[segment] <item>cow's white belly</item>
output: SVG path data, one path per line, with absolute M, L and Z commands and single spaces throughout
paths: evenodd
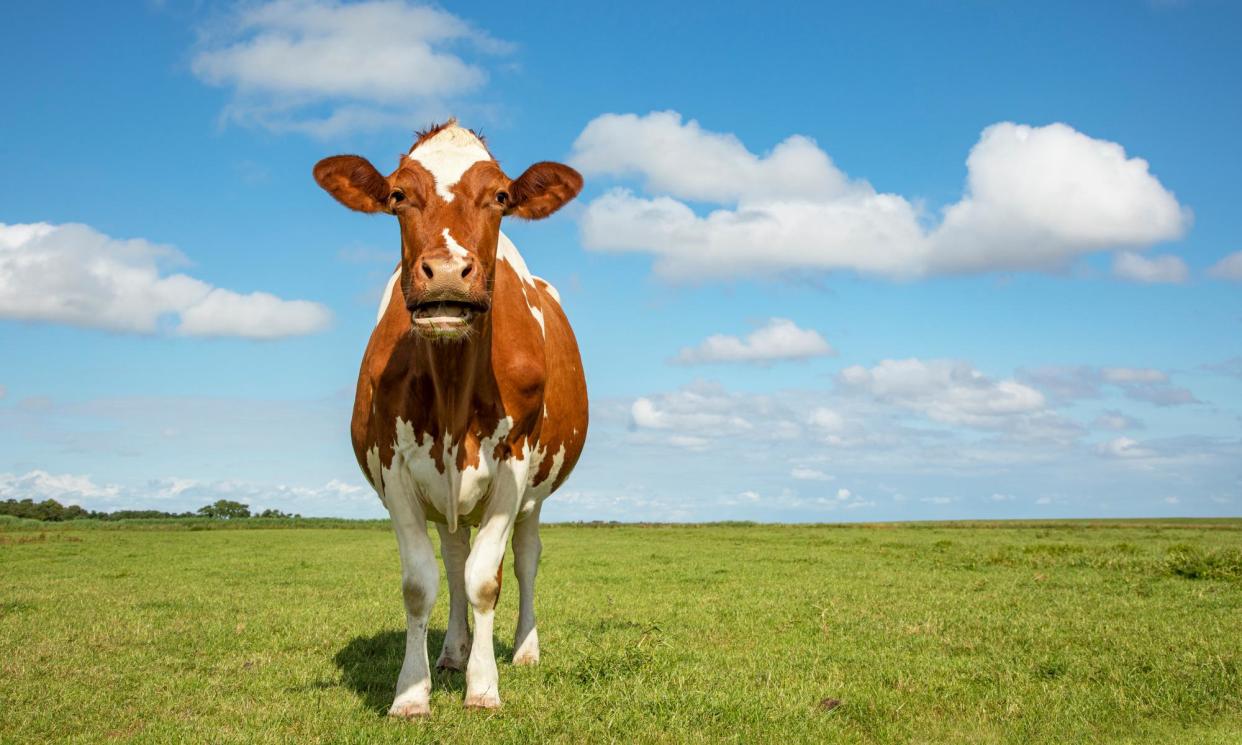
M 495 431 L 480 442 L 477 464 L 460 469 L 456 465 L 459 446 L 448 434 L 441 435 L 445 444 L 442 470 L 430 453 L 435 439 L 426 433 L 416 433 L 410 423 L 398 418 L 392 460 L 386 468 L 380 461 L 378 447 L 372 447 L 367 454 L 369 478 L 384 504 L 391 510 L 395 500 L 421 503 L 430 519 L 442 517 L 451 529 L 455 529 L 461 516 L 469 515 L 485 500 L 498 492 L 516 505 L 519 518 L 529 513 L 549 495 L 563 465 L 565 450 L 564 445 L 550 455 L 546 446 L 524 445 L 520 458 L 510 457 L 499 459 L 494 456 L 497 445 L 508 435 L 512 425 L 512 418 L 501 419 Z M 547 478 L 534 485 L 546 457 L 554 458 Z

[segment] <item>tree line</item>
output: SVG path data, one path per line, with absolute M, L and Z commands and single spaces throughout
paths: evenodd
M 291 514 L 273 509 L 252 513 L 248 504 L 222 499 L 191 512 L 174 513 L 155 510 L 121 510 L 106 512 L 89 510 L 77 505 L 63 505 L 52 498 L 37 502 L 27 498 L 22 500 L 10 499 L 0 501 L 0 515 L 10 515 L 15 517 L 55 522 L 80 519 L 112 520 L 168 518 L 176 519 L 187 518 L 241 519 L 254 517 L 271 518 L 300 518 L 301 514 Z

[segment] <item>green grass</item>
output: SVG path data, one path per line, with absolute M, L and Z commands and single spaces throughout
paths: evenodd
M 382 523 L 246 530 L 214 523 L 50 525 L 0 521 L 0 741 L 281 742 L 694 742 L 995 743 L 1061 742 L 1242 743 L 1242 520 L 807 526 L 546 526 L 538 602 L 543 664 L 532 669 L 501 665 L 502 711 L 463 711 L 461 674 L 437 677 L 430 721 L 411 723 L 386 720 L 405 637 L 395 539 Z M 517 595 L 508 560 L 497 625 L 497 653 L 509 655 Z M 443 588 L 432 621 L 431 656 L 435 658 L 446 620 L 447 590 Z

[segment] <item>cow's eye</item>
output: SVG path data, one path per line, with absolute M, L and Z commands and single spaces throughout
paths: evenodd
M 497 192 L 495 198 L 497 203 L 503 206 L 508 204 L 510 196 L 507 192 L 502 190 Z
M 402 191 L 398 189 L 393 189 L 390 194 L 390 199 L 394 204 L 402 202 L 406 199 L 405 195 Z

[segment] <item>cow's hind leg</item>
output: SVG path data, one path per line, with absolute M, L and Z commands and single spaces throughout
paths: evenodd
M 449 618 L 441 652 L 436 664 L 437 668 L 464 671 L 471 646 L 471 641 L 468 623 L 469 604 L 465 587 L 465 566 L 470 550 L 470 528 L 461 524 L 455 532 L 450 533 L 444 524 L 436 523 L 441 543 L 441 555 L 446 572 L 449 591 Z
M 389 496 L 390 512 L 398 540 L 402 570 L 402 590 L 407 618 L 407 630 L 404 660 L 398 679 L 394 701 L 389 711 L 390 717 L 409 718 L 430 715 L 429 703 L 431 681 L 426 644 L 428 619 L 438 590 L 438 570 L 433 548 L 427 533 L 425 518 L 420 507 L 399 497 L 395 499 Z
M 513 664 L 518 665 L 530 665 L 539 663 L 539 645 L 534 608 L 535 579 L 541 552 L 541 543 L 539 535 L 539 515 L 540 507 L 536 506 L 532 512 L 515 525 L 512 545 L 514 554 L 514 569 L 519 586 L 519 615 L 515 634 Z
M 526 480 L 526 461 L 504 461 L 498 468 L 493 495 L 490 499 L 466 563 L 465 578 L 467 595 L 473 608 L 474 635 L 466 672 L 466 694 L 464 705 L 471 708 L 498 708 L 501 704 L 498 688 L 498 676 L 493 643 L 494 613 L 500 590 L 502 560 L 511 535 L 521 493 Z

